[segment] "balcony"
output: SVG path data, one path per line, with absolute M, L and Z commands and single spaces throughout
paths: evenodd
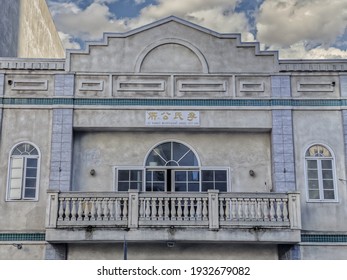
M 206 193 L 164 193 L 154 192 L 140 193 L 136 191 L 129 191 L 128 193 L 106 192 L 49 192 L 48 197 L 46 229 L 46 237 L 49 242 L 71 242 L 100 241 L 112 242 L 122 241 L 125 239 L 135 241 L 157 241 L 248 242 L 295 243 L 300 241 L 301 220 L 300 215 L 300 198 L 298 193 L 220 193 L 216 191 L 210 191 Z

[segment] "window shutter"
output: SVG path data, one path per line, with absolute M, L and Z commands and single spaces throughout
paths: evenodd
M 23 174 L 24 158 L 12 158 L 11 165 L 10 175 L 9 188 L 9 199 L 21 199 L 22 195 L 22 190 Z

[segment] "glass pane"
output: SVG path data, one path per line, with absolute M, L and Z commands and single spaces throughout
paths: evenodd
M 188 181 L 199 181 L 199 171 L 189 171 L 188 174 Z
M 160 155 L 166 161 L 168 161 L 172 159 L 171 156 L 171 142 L 170 142 L 159 145 L 155 149 L 154 147 L 154 151 Z
M 146 171 L 146 181 L 151 181 L 152 179 L 152 172 L 150 171 Z
M 202 191 L 207 191 L 209 189 L 214 189 L 214 185 L 211 181 L 210 183 L 208 182 L 203 182 L 202 185 Z
M 37 165 L 37 159 L 29 158 L 27 158 L 27 167 L 35 167 L 36 169 Z
M 118 182 L 118 191 L 128 191 L 129 187 L 129 183 L 127 182 Z
M 308 178 L 311 179 L 317 179 L 318 177 L 318 171 L 316 170 L 308 170 Z
M 130 173 L 130 180 L 133 181 L 142 181 L 142 171 L 140 170 L 131 170 Z
M 225 183 L 216 183 L 215 185 L 215 189 L 220 191 L 221 192 L 226 192 L 227 190 L 227 184 Z
M 130 182 L 130 189 L 134 189 L 141 190 L 142 188 L 142 183 L 140 182 Z
M 153 171 L 153 181 L 164 181 L 165 179 L 165 172 L 163 171 Z
M 163 183 L 154 183 L 153 186 L 153 191 L 165 191 L 165 184 Z
M 175 181 L 185 181 L 187 180 L 186 175 L 186 171 L 176 171 L 175 174 Z
M 310 190 L 316 189 L 320 188 L 318 186 L 318 180 L 310 180 L 308 181 L 309 189 Z
M 189 183 L 188 186 L 188 191 L 191 192 L 199 192 L 199 183 Z
M 334 187 L 333 180 L 323 180 L 323 189 L 327 190 L 330 189 L 334 189 Z
M 325 169 L 332 169 L 332 161 L 330 160 L 323 160 L 321 161 L 322 163 L 322 168 Z
M 183 155 L 189 151 L 189 148 L 186 146 L 180 143 L 174 142 L 173 145 L 173 160 L 177 161 L 180 160 Z
M 215 180 L 218 181 L 227 181 L 227 177 L 226 172 L 225 170 L 219 170 L 215 171 Z
M 121 181 L 129 181 L 129 170 L 118 170 L 118 180 Z
M 26 188 L 36 188 L 36 179 L 28 179 L 28 177 L 25 181 L 25 184 Z
M 332 190 L 324 190 L 324 199 L 335 199 L 334 191 Z
M 214 172 L 211 170 L 206 170 L 202 171 L 202 181 L 213 181 L 214 178 L 213 175 Z
M 26 177 L 36 178 L 37 170 L 36 168 L 27 168 L 26 171 Z
M 317 161 L 315 160 L 307 160 L 307 165 L 309 169 L 317 169 Z
M 146 166 L 165 166 L 166 162 L 158 155 L 152 151 L 148 157 L 146 162 Z
M 319 199 L 319 191 L 317 190 L 310 190 L 309 193 L 309 199 Z
M 179 165 L 182 166 L 198 166 L 198 163 L 196 158 L 193 152 L 191 151 L 190 151 L 179 161 Z
M 180 191 L 187 191 L 186 186 L 186 184 L 184 183 L 176 183 L 175 186 L 175 191 L 179 192 Z
M 152 191 L 152 187 L 151 183 L 146 183 L 146 191 Z
M 32 188 L 28 189 L 26 187 L 24 195 L 25 198 L 35 198 L 36 193 L 36 189 L 30 189 Z
M 318 145 L 314 145 L 309 148 L 306 153 L 306 156 L 311 157 L 331 157 L 331 154 L 328 149 L 327 150 L 324 146 Z
M 333 177 L 332 170 L 322 170 L 322 175 L 323 179 L 332 179 Z

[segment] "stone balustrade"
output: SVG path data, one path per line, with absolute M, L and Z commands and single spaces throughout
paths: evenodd
M 107 192 L 94 193 L 80 192 L 49 192 L 47 212 L 47 228 L 89 227 L 113 227 L 134 228 L 179 226 L 190 227 L 203 227 L 211 229 L 228 228 L 276 228 L 297 229 L 301 228 L 299 193 L 221 193 L 212 190 L 206 193 L 170 193 L 154 192 L 140 193 L 132 190 L 127 193 Z

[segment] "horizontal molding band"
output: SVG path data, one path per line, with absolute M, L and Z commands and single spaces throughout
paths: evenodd
M 333 106 L 331 107 L 347 106 L 347 99 L 309 99 L 302 100 L 280 99 L 117 99 L 93 99 L 71 98 L 0 98 L 0 104 L 5 105 L 65 105 L 88 106 L 188 106 L 217 107 L 237 107 L 235 106 L 245 107 L 249 106 L 262 107 L 282 106 L 289 107 L 324 107 Z
M 45 241 L 45 233 L 0 233 L 0 241 Z
M 320 234 L 314 235 L 310 235 L 302 234 L 301 237 L 301 242 L 316 243 L 347 243 L 347 235 L 324 235 Z

